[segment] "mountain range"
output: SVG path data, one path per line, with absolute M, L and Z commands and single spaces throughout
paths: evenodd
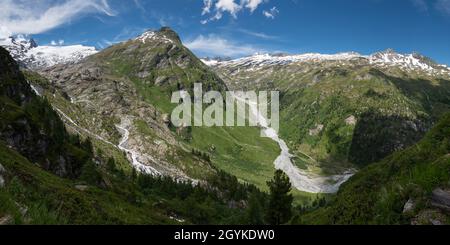
M 34 41 L 19 37 L 1 40 L 0 44 L 8 50 L 1 53 L 2 123 L 0 130 L 1 162 L 0 197 L 7 205 L 0 210 L 0 217 L 8 217 L 8 223 L 209 223 L 253 223 L 248 215 L 254 211 L 256 203 L 264 210 L 267 206 L 267 182 L 272 178 L 275 167 L 284 171 L 291 180 L 296 208 L 292 223 L 361 224 L 376 223 L 430 223 L 429 212 L 440 215 L 439 222 L 447 223 L 446 203 L 431 204 L 438 188 L 445 200 L 449 176 L 443 173 L 448 169 L 448 134 L 446 113 L 450 112 L 450 69 L 419 54 L 401 54 L 389 50 L 366 56 L 357 53 L 288 55 L 284 54 L 261 54 L 234 60 L 199 59 L 184 45 L 175 31 L 166 27 L 156 31 L 150 31 L 100 51 L 84 46 L 38 46 Z M 252 90 L 280 91 L 280 141 L 261 137 L 258 127 L 173 127 L 168 116 L 176 105 L 170 103 L 171 93 L 183 89 L 191 91 L 195 83 L 202 83 L 203 91 Z M 415 208 L 402 212 L 406 202 L 414 203 Z M 86 218 L 85 211 L 92 212 L 92 218 Z M 379 198 L 377 205 L 372 207 L 370 203 Z M 44 197 L 49 190 L 54 196 Z M 83 205 L 74 207 L 78 199 Z M 88 207 L 94 202 L 95 210 Z M 426 171 L 422 176 L 416 171 Z
M 93 47 L 80 45 L 62 46 L 52 45 L 54 46 L 39 46 L 34 39 L 21 35 L 16 35 L 18 36 L 0 39 L 0 45 L 7 49 L 16 61 L 23 67 L 31 69 L 37 69 L 52 66 L 58 64 L 76 63 L 78 61 L 88 56 L 99 52 Z
M 371 65 L 378 68 L 399 68 L 406 72 L 424 72 L 430 75 L 450 75 L 450 68 L 445 65 L 438 64 L 430 59 L 417 53 L 409 54 L 400 54 L 389 48 L 388 50 L 372 54 L 373 55 L 362 55 L 356 52 L 340 53 L 331 55 L 327 54 L 311 53 L 295 55 L 283 54 L 259 54 L 234 60 L 226 59 L 215 59 L 207 58 L 203 59 L 203 62 L 208 65 L 214 67 L 219 66 L 234 67 L 245 67 L 249 69 L 258 69 L 264 67 L 280 65 L 287 65 L 295 63 L 317 63 L 329 61 L 332 61 L 340 63 L 344 65 L 352 63 L 363 65 Z

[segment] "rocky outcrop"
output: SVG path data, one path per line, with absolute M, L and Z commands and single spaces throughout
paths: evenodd
M 317 124 L 315 128 L 309 130 L 309 135 L 312 136 L 316 136 L 320 134 L 324 128 L 324 125 L 322 124 Z
M 353 126 L 357 124 L 357 120 L 355 116 L 352 115 L 347 118 L 345 120 L 346 125 L 348 125 Z
M 403 209 L 403 213 L 408 213 L 414 210 L 415 206 L 415 204 L 414 200 L 410 198 L 405 204 Z
M 0 122 L 0 139 L 10 148 L 16 151 L 26 158 L 31 162 L 39 164 L 43 168 L 52 172 L 62 177 L 75 177 L 79 175 L 81 170 L 82 162 L 87 160 L 81 160 L 82 156 L 66 151 L 67 147 L 71 144 L 69 136 L 62 121 L 57 114 L 46 100 L 40 98 L 35 94 L 16 63 L 5 49 L 0 47 L 0 97 L 5 98 L 0 101 L 0 116 L 2 119 Z M 6 103 L 7 99 L 12 102 Z
M 4 187 L 5 183 L 5 179 L 4 179 L 3 175 L 6 174 L 6 170 L 0 163 L 0 188 Z
M 450 212 L 450 191 L 437 188 L 432 192 L 431 203 L 432 206 L 440 209 L 444 211 Z
M 6 215 L 2 217 L 0 217 L 0 225 L 9 225 L 13 223 L 13 217 L 10 215 Z
M 409 118 L 394 115 L 388 116 L 384 115 L 380 112 L 369 112 L 361 115 L 355 127 L 349 152 L 349 158 L 350 162 L 360 165 L 365 165 L 376 162 L 393 153 L 394 152 L 404 149 L 414 144 L 420 140 L 431 126 L 429 119 L 425 118 L 420 118 L 413 120 Z
M 414 217 L 411 221 L 411 225 L 441 225 L 446 224 L 446 216 L 442 214 L 439 210 L 426 209 L 421 211 L 420 211 L 417 216 Z
M 89 187 L 86 185 L 75 185 L 75 189 L 76 189 L 80 191 L 86 191 Z

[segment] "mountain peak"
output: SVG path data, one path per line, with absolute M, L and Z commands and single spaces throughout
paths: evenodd
M 437 71 L 440 73 L 444 67 L 444 66 L 439 65 L 431 59 L 416 52 L 409 54 L 402 54 L 398 53 L 391 49 L 381 52 L 376 53 L 369 56 L 370 63 L 379 65 L 384 66 L 392 66 L 390 67 L 396 66 L 408 71 L 413 70 L 421 70 L 430 73 Z
M 58 64 L 65 63 L 74 63 L 90 55 L 97 53 L 96 49 L 92 47 L 80 45 L 64 46 L 39 46 L 33 38 L 25 35 L 17 35 L 4 39 L 0 39 L 0 45 L 8 50 L 14 59 L 22 66 L 31 69 L 35 69 L 44 68 Z
M 417 59 L 417 60 L 428 64 L 429 65 L 437 65 L 437 63 L 430 58 L 421 54 L 418 52 L 414 52 L 410 54 L 403 54 L 396 52 L 394 49 L 391 48 L 387 49 L 387 50 L 375 53 L 370 56 L 380 58 L 384 57 L 389 59 L 389 61 L 392 61 L 392 59 L 396 59 L 399 60 L 407 58 L 413 59 Z
M 9 38 L 12 43 L 15 44 L 20 45 L 27 49 L 35 48 L 38 46 L 34 39 L 23 35 L 18 35 Z
M 380 52 L 380 53 L 391 54 L 398 54 L 394 49 L 390 48 L 389 48 L 385 50 Z
M 162 27 L 162 28 L 156 31 L 151 29 L 148 30 L 136 38 L 135 40 L 138 40 L 144 43 L 148 40 L 159 41 L 161 41 L 165 43 L 181 43 L 181 40 L 177 33 L 170 28 L 168 27 Z
M 176 32 L 172 29 L 169 27 L 162 27 L 158 32 L 164 35 L 172 40 L 177 42 L 181 42 L 181 40 L 177 32 Z

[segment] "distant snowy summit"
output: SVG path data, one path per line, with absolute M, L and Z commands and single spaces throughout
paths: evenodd
M 207 65 L 214 67 L 232 67 L 243 68 L 251 71 L 264 69 L 270 67 L 281 65 L 290 65 L 306 63 L 314 64 L 312 63 L 335 62 L 337 66 L 349 64 L 360 64 L 371 65 L 382 68 L 398 68 L 404 71 L 409 72 L 414 71 L 419 72 L 423 72 L 430 75 L 450 75 L 450 68 L 445 65 L 438 64 L 430 59 L 417 53 L 409 54 L 400 54 L 390 49 L 385 51 L 376 53 L 371 55 L 364 55 L 354 52 L 350 52 L 334 54 L 330 54 L 308 53 L 295 55 L 281 54 L 257 54 L 252 56 L 231 60 L 210 59 L 206 58 L 201 60 Z
M 0 45 L 8 50 L 16 61 L 23 67 L 31 69 L 39 69 L 48 67 L 59 64 L 75 63 L 85 58 L 98 52 L 94 47 L 80 45 L 62 46 L 38 46 L 36 42 L 31 38 L 20 35 L 14 37 L 10 37 L 5 39 L 0 39 Z

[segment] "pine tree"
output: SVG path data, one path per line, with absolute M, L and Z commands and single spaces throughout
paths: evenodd
M 267 222 L 272 225 L 278 225 L 286 223 L 289 221 L 292 215 L 292 207 L 293 197 L 290 193 L 291 189 L 291 184 L 289 179 L 287 175 L 280 170 L 276 170 L 274 177 L 271 181 L 267 182 L 267 184 L 270 190 L 269 204 L 266 212 L 266 216 Z
M 84 150 L 91 156 L 93 156 L 94 151 L 93 149 L 93 145 L 91 139 L 88 137 L 82 144 L 81 146 L 83 150 Z
M 252 193 L 250 197 L 248 207 L 246 213 L 247 224 L 252 225 L 262 225 L 264 224 L 263 217 L 263 209 L 261 203 L 261 201 L 257 193 Z
M 118 172 L 117 171 L 116 164 L 114 158 L 110 157 L 107 162 L 107 166 L 106 164 L 108 170 L 114 173 Z
M 96 164 L 91 161 L 89 161 L 85 163 L 82 168 L 81 173 L 80 179 L 86 181 L 88 184 L 95 185 L 99 184 L 101 181 L 101 175 L 97 169 Z
M 137 172 L 135 168 L 133 166 L 131 174 L 131 180 L 134 182 L 137 178 L 138 174 L 137 176 Z

